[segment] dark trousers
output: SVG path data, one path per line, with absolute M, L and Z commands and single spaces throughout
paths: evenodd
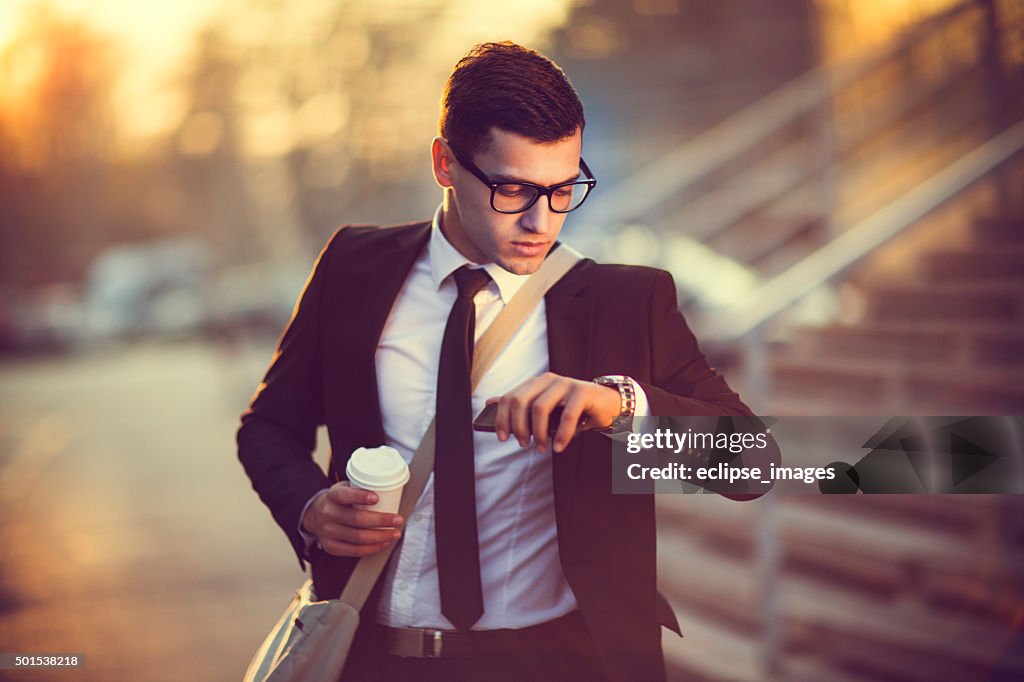
M 340 682 L 601 682 L 607 680 L 599 654 L 579 612 L 526 629 L 508 632 L 508 646 L 501 646 L 500 653 L 490 652 L 468 657 L 412 658 L 386 654 L 383 635 L 377 637 L 379 644 L 375 651 L 353 651 Z

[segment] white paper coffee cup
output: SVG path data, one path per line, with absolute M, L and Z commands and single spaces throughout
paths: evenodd
M 400 505 L 402 490 L 410 476 L 408 466 L 397 450 L 388 446 L 374 448 L 360 448 L 353 452 L 346 467 L 347 476 L 352 486 L 377 493 L 378 503 L 371 505 L 352 505 L 357 508 L 376 512 L 397 513 Z

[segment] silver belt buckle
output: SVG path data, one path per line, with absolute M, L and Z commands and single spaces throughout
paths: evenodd
M 441 657 L 442 653 L 442 641 L 443 639 L 441 630 L 433 630 L 432 641 L 432 651 L 429 652 L 425 651 L 424 654 L 425 657 Z

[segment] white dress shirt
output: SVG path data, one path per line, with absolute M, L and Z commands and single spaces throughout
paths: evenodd
M 553 492 L 552 451 L 540 452 L 532 443 L 522 448 L 513 436 L 503 443 L 492 433 L 474 432 L 477 513 L 484 613 L 473 629 L 521 628 L 554 619 L 576 609 L 576 600 L 563 575 L 559 559 Z M 428 245 L 416 260 L 387 319 L 376 352 L 376 370 L 386 442 L 410 462 L 436 411 L 436 385 L 443 333 L 458 291 L 452 275 L 461 265 L 475 266 L 451 245 L 440 230 L 440 207 L 434 217 Z M 403 537 L 383 579 L 385 583 L 377 615 L 378 622 L 393 627 L 453 629 L 441 612 L 434 532 L 434 490 L 432 473 L 412 514 L 405 521 Z M 473 415 L 480 413 L 487 398 L 501 395 L 549 369 L 545 306 L 542 300 L 491 366 L 472 396 Z M 529 276 L 514 275 L 493 263 L 482 266 L 493 279 L 475 298 L 476 310 L 475 339 L 479 338 Z M 635 381 L 637 417 L 647 413 L 647 398 Z M 300 527 L 300 531 L 309 546 L 317 539 Z

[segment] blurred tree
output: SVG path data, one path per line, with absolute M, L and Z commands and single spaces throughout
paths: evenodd
M 177 185 L 188 199 L 187 217 L 190 229 L 204 235 L 215 244 L 224 261 L 245 262 L 263 254 L 252 230 L 251 203 L 247 192 L 240 146 L 240 115 L 237 93 L 242 65 L 239 57 L 218 26 L 210 24 L 196 35 L 194 51 L 185 66 L 181 84 L 187 104 L 184 117 L 172 136 L 173 146 L 169 155 Z
M 293 227 L 307 252 L 321 247 L 325 235 L 342 222 L 396 222 L 429 215 L 439 197 L 430 173 L 429 143 L 436 130 L 440 90 L 453 65 L 475 42 L 512 39 L 543 50 L 548 33 L 566 20 L 572 4 L 571 0 L 525 0 L 501 6 L 500 11 L 475 0 L 382 0 L 372 3 L 331 0 L 242 0 L 245 8 L 227 28 L 234 43 L 244 49 L 244 70 L 238 92 L 243 117 L 243 150 L 258 161 L 266 181 L 252 197 L 259 206 L 257 221 L 272 220 L 263 230 L 268 235 Z
M 105 164 L 111 155 L 116 133 L 111 110 L 111 96 L 116 77 L 117 50 L 111 40 L 83 24 L 61 18 L 44 6 L 32 11 L 0 56 L 0 128 L 0 282 L 38 283 L 77 278 L 94 249 L 98 228 L 106 222 L 106 210 L 101 201 Z

